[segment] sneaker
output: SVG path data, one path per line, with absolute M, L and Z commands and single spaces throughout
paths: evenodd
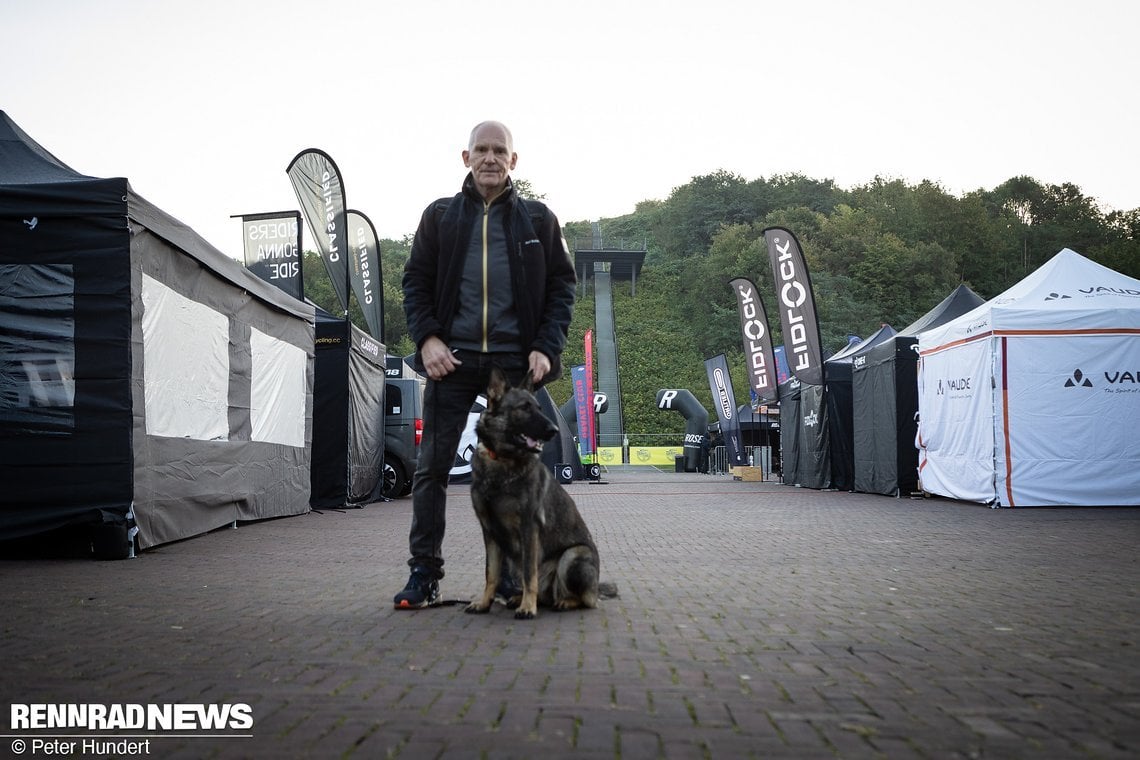
M 408 582 L 404 589 L 394 597 L 394 605 L 396 609 L 418 609 L 423 608 L 438 600 L 439 596 L 439 585 L 437 580 L 432 577 L 430 571 L 423 567 L 413 567 Z

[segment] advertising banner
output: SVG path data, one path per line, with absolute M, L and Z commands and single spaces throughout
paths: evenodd
M 804 384 L 823 385 L 823 366 L 820 335 L 810 276 L 801 248 L 794 234 L 783 228 L 773 227 L 765 229 L 763 233 L 768 247 L 769 257 L 777 292 L 781 327 L 784 339 L 785 354 L 792 373 Z
M 348 305 L 349 279 L 347 226 L 344 188 L 338 168 L 329 155 L 318 149 L 306 149 L 293 158 L 286 171 L 291 181 L 305 219 L 315 237 L 315 243 L 328 272 L 340 304 L 347 313 Z
M 773 403 L 778 400 L 778 387 L 773 347 L 766 312 L 762 300 L 754 283 L 748 278 L 739 277 L 729 281 L 737 296 L 738 309 L 741 325 L 742 342 L 755 406 Z
M 719 419 L 721 432 L 724 438 L 729 464 L 733 466 L 745 466 L 749 464 L 745 456 L 741 436 L 740 424 L 737 412 L 737 407 L 725 355 L 721 354 L 705 360 L 705 364 L 714 405 Z
M 583 463 L 592 462 L 595 453 L 594 420 L 592 397 L 588 390 L 588 373 L 585 365 L 578 365 L 571 368 L 571 376 L 576 408 L 578 428 L 578 446 L 580 458 Z
M 360 211 L 350 209 L 347 213 L 351 257 L 350 279 L 353 292 L 362 311 L 368 332 L 376 339 L 384 341 L 383 280 L 380 258 L 379 242 L 375 228 L 370 219 Z
M 243 254 L 245 267 L 262 279 L 276 286 L 298 300 L 304 300 L 302 269 L 302 247 L 300 214 L 294 210 L 253 214 L 238 215 L 243 224 Z
M 584 350 L 585 386 L 586 398 L 591 400 L 592 404 L 588 424 L 588 430 L 591 437 L 591 450 L 596 452 L 598 443 L 597 428 L 597 410 L 594 385 L 594 350 L 593 329 L 587 329 L 584 336 Z

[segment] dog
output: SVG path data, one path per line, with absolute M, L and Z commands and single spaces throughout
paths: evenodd
M 486 584 L 481 597 L 465 608 L 468 613 L 487 613 L 491 608 L 500 579 L 504 556 L 519 575 L 522 583 L 522 598 L 517 598 L 516 619 L 534 619 L 539 605 L 559 610 L 596 607 L 599 597 L 599 555 L 593 539 L 573 500 L 541 462 L 542 443 L 554 437 L 559 430 L 544 413 L 535 395 L 530 371 L 521 385 L 511 388 L 502 372 L 495 368 L 487 391 L 487 406 L 475 425 L 478 442 L 472 464 L 471 499 L 481 526 L 486 550 Z

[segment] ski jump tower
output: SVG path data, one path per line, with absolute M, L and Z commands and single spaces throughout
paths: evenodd
M 633 248 L 624 241 L 617 241 L 617 245 L 608 245 L 602 238 L 599 224 L 593 223 L 593 240 L 577 242 L 575 249 L 575 263 L 577 278 L 584 293 L 593 285 L 595 297 L 595 335 L 598 385 L 596 391 L 605 394 L 608 400 L 608 411 L 598 417 L 598 446 L 623 448 L 624 430 L 621 400 L 619 362 L 616 341 L 612 289 L 614 280 L 630 281 L 631 295 L 636 295 L 636 282 L 644 261 L 646 250 L 644 242 Z

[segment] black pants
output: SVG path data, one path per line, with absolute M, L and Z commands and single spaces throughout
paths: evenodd
M 521 354 L 488 354 L 459 350 L 455 355 L 462 363 L 454 372 L 437 381 L 427 380 L 424 401 L 424 428 L 412 490 L 413 517 L 409 540 L 411 558 L 407 564 L 426 568 L 438 579 L 444 576 L 442 546 L 445 530 L 446 492 L 451 470 L 455 464 L 457 450 L 471 410 L 479 395 L 486 392 L 492 368 L 498 366 L 512 385 L 521 383 L 528 367 L 527 358 Z

